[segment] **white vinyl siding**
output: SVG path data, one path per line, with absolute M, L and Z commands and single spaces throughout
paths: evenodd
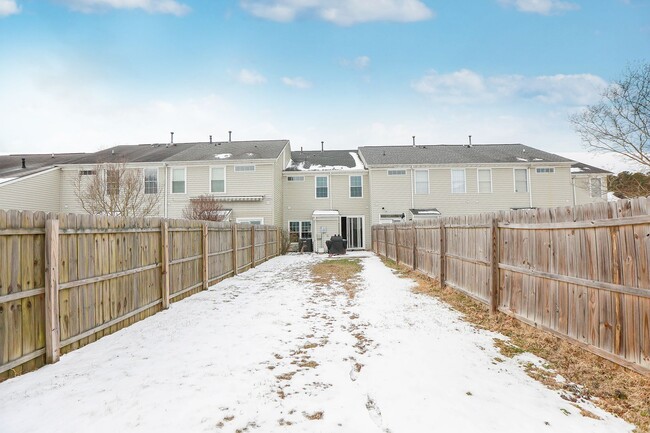
M 210 173 L 210 193 L 226 193 L 226 188 L 225 167 L 212 167 Z
M 528 169 L 514 169 L 514 177 L 515 193 L 527 193 L 529 189 L 528 188 Z
M 144 194 L 158 194 L 158 168 L 144 168 Z
M 451 183 L 452 187 L 451 189 L 452 193 L 466 193 L 466 178 L 464 169 L 451 169 Z
M 316 198 L 329 198 L 329 184 L 327 176 L 315 176 L 315 182 L 316 192 L 315 194 Z
M 415 194 L 429 194 L 429 174 L 428 170 L 415 170 Z
M 478 169 L 477 171 L 478 193 L 492 193 L 492 169 Z
M 363 189 L 362 176 L 360 175 L 349 176 L 350 198 L 363 198 Z
M 186 168 L 172 168 L 172 194 L 186 194 Z

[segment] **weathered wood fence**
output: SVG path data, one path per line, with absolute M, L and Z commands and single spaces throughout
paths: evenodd
M 500 311 L 527 323 L 568 339 L 601 356 L 645 374 L 650 374 L 650 206 L 647 198 L 572 207 L 508 211 L 460 217 L 447 217 L 422 222 L 372 226 L 373 251 L 423 273 L 490 306 L 494 312 Z
M 139 219 L 100 216 L 0 210 L 0 380 L 40 367 L 45 363 L 56 362 L 60 355 L 81 347 L 168 307 L 170 303 L 196 293 L 225 278 L 246 270 L 280 253 L 280 235 L 277 227 L 153 218 Z

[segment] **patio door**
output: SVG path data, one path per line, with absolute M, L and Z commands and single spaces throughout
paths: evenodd
M 347 216 L 341 218 L 341 234 L 347 241 L 347 249 L 363 249 L 364 247 L 363 229 L 364 217 L 362 216 Z

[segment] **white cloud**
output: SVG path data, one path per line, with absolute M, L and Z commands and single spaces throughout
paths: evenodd
M 71 9 L 82 12 L 89 13 L 96 12 L 107 9 L 140 9 L 150 13 L 155 13 L 170 14 L 180 16 L 187 14 L 191 10 L 190 7 L 175 0 L 58 0 L 62 3 L 68 5 Z
M 315 16 L 323 20 L 344 26 L 373 21 L 385 21 L 408 22 L 427 20 L 434 16 L 434 12 L 430 9 L 420 0 L 240 0 L 241 7 L 258 17 L 275 21 L 285 22 L 292 21 L 301 16 Z
M 247 69 L 243 69 L 237 74 L 237 79 L 240 83 L 248 85 L 257 85 L 266 83 L 267 79 L 263 75 L 256 71 Z
M 412 83 L 412 87 L 418 92 L 428 95 L 435 101 L 454 104 L 483 103 L 492 103 L 514 99 L 534 100 L 546 104 L 573 105 L 586 105 L 596 102 L 607 83 L 600 77 L 590 74 L 557 75 L 528 77 L 519 75 L 505 75 L 486 77 L 467 69 L 461 70 L 443 75 L 433 70 Z
M 0 0 L 0 17 L 7 16 L 20 13 L 20 9 L 17 4 L 15 0 Z
M 282 82 L 287 86 L 299 89 L 307 89 L 312 87 L 312 83 L 308 81 L 301 77 L 283 77 Z
M 371 62 L 370 57 L 363 55 L 365 56 L 359 56 L 351 60 L 349 59 L 345 59 L 341 60 L 341 65 L 345 67 L 352 68 L 358 70 L 363 70 L 369 67 Z
M 535 13 L 545 15 L 550 15 L 573 10 L 579 9 L 579 5 L 569 2 L 558 0 L 498 0 L 501 5 L 508 7 L 513 7 L 522 12 L 531 13 Z

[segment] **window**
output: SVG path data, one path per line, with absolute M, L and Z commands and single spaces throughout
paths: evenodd
M 252 217 L 254 218 L 236 218 L 236 223 L 244 223 L 254 225 L 263 225 L 264 223 L 264 219 L 262 218 Z
M 514 169 L 515 192 L 520 193 L 528 192 L 528 180 L 527 169 Z
M 491 173 L 492 173 L 491 169 L 477 169 L 478 187 L 478 193 L 492 193 L 492 182 Z
M 555 173 L 555 168 L 553 167 L 540 167 L 536 168 L 536 173 L 539 174 L 544 174 Z
M 363 196 L 362 180 L 362 176 L 358 175 L 359 176 L 350 176 L 349 180 L 350 188 L 350 197 L 353 198 L 359 198 Z
M 312 238 L 311 225 L 311 221 L 289 221 L 289 228 L 290 242 L 298 242 L 298 240 L 302 238 L 307 239 Z
M 415 194 L 429 194 L 429 187 L 428 170 L 415 170 Z
M 234 171 L 237 172 L 254 172 L 255 170 L 255 165 L 237 165 L 234 167 Z
M 106 170 L 106 191 L 108 195 L 119 195 L 120 183 L 120 172 L 117 170 Z
M 465 169 L 451 169 L 451 173 L 452 193 L 466 193 L 466 184 Z
M 94 170 L 81 170 L 80 172 L 79 170 L 79 175 L 82 176 L 96 175 L 96 171 Z
M 601 197 L 602 195 L 602 182 L 600 178 L 591 178 L 590 181 L 590 195 L 592 198 Z
M 387 172 L 388 176 L 402 176 L 406 175 L 406 170 L 388 170 Z
M 210 193 L 225 193 L 225 167 L 212 167 L 210 173 Z
M 172 168 L 172 193 L 185 194 L 186 192 L 186 168 Z
M 326 176 L 316 176 L 316 198 L 327 198 L 329 197 L 328 190 L 328 177 Z
M 288 176 L 287 180 L 290 182 L 303 182 L 305 178 L 304 176 Z
M 158 194 L 158 168 L 145 168 L 144 171 L 144 194 Z

